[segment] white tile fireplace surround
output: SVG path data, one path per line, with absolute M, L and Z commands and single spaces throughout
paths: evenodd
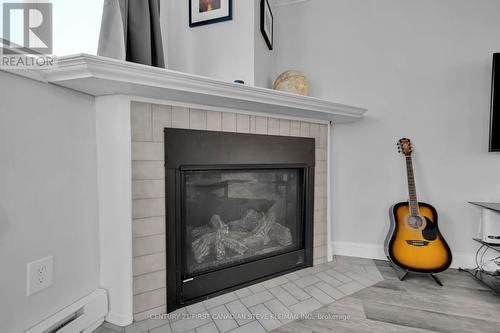
M 262 88 L 229 83 L 183 73 L 88 55 L 77 55 L 59 59 L 59 67 L 23 73 L 33 79 L 69 88 L 95 96 L 99 211 L 100 253 L 100 286 L 109 292 L 109 310 L 106 320 L 120 326 L 129 325 L 132 321 L 146 318 L 150 315 L 165 312 L 166 296 L 164 153 L 163 128 L 178 128 L 256 134 L 315 138 L 316 148 L 314 223 L 314 241 L 313 256 L 315 265 L 331 260 L 330 241 L 330 138 L 332 125 L 356 121 L 366 113 L 364 109 Z
M 134 320 L 141 320 L 147 318 L 152 314 L 166 312 L 165 229 L 165 214 L 164 159 L 163 128 L 176 128 L 274 135 L 305 137 L 314 138 L 316 143 L 314 210 L 314 241 L 313 254 L 314 264 L 327 262 L 327 169 L 328 125 L 302 121 L 294 121 L 269 117 L 213 111 L 174 106 L 132 102 L 131 109 L 132 155 L 132 182 L 133 248 Z

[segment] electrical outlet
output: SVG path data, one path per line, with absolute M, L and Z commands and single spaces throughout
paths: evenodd
M 30 263 L 28 263 L 27 269 L 27 297 L 46 288 L 52 285 L 53 275 L 53 259 L 52 255 L 47 257 Z

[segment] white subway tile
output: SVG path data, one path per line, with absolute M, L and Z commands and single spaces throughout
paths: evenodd
M 157 253 L 133 258 L 133 275 L 136 276 L 157 271 L 164 270 L 166 269 L 166 252 Z
M 300 136 L 303 137 L 309 137 L 310 131 L 310 123 L 305 122 L 301 122 Z
M 318 148 L 320 148 L 327 149 L 328 145 L 328 125 L 320 125 L 319 129 L 319 133 Z
M 250 133 L 256 133 L 256 116 L 250 116 Z
M 265 117 L 256 116 L 256 129 L 255 133 L 258 134 L 268 134 L 268 119 L 269 118 Z
M 133 291 L 134 295 L 166 287 L 166 270 L 163 270 L 155 272 L 149 273 L 134 277 L 133 282 Z
M 189 121 L 190 117 L 189 113 L 189 109 L 184 107 L 174 107 L 176 106 L 172 107 L 172 126 L 173 128 L 177 128 L 188 129 L 189 127 Z
M 325 149 L 316 149 L 316 161 L 327 161 L 327 150 Z
M 309 137 L 314 138 L 316 142 L 316 144 L 318 144 L 319 136 L 319 124 L 312 123 L 311 122 L 310 127 Z
M 236 114 L 232 113 L 224 112 L 222 115 L 222 131 L 229 132 L 236 132 L 237 127 L 236 122 Z
M 131 102 L 131 135 L 133 141 L 152 141 L 152 121 L 151 104 L 145 103 Z
M 132 180 L 153 180 L 164 179 L 165 175 L 164 162 L 162 161 L 132 161 Z
M 133 237 L 140 237 L 153 235 L 160 234 L 165 234 L 165 216 L 159 216 L 157 217 L 153 217 L 138 219 L 134 219 L 132 223 L 132 227 Z
M 155 235 L 136 238 L 133 238 L 133 256 L 135 257 L 152 254 L 160 252 L 165 252 L 165 234 L 158 234 L 160 235 Z
M 315 197 L 319 197 L 317 198 L 323 197 L 327 197 L 327 185 L 325 182 L 325 184 L 318 186 L 316 186 L 315 191 Z
M 314 231 L 314 237 L 326 237 L 325 235 L 327 230 L 327 226 L 326 222 L 316 222 L 313 227 Z
M 279 122 L 279 134 L 283 136 L 290 136 L 290 120 L 280 119 Z
M 155 290 L 151 291 L 141 294 L 135 295 L 133 300 L 133 312 L 138 313 L 158 307 L 162 305 L 166 304 L 166 288 L 162 288 Z
M 271 135 L 279 135 L 280 133 L 280 124 L 279 119 L 272 118 L 268 118 L 268 134 Z
M 164 105 L 158 105 L 154 104 L 152 107 L 152 115 L 153 137 L 153 142 L 164 142 L 164 129 L 172 127 L 172 107 Z
M 250 117 L 249 115 L 239 114 L 237 116 L 237 132 L 242 133 L 250 133 Z
M 222 114 L 221 112 L 213 111 L 207 111 L 207 130 L 217 131 L 221 131 L 222 127 Z
M 290 126 L 290 135 L 292 136 L 296 136 L 296 137 L 300 136 L 301 123 L 298 121 L 291 121 Z
M 143 160 L 148 161 L 164 161 L 164 144 L 156 142 L 132 142 L 132 153 L 131 151 L 133 161 Z
M 161 198 L 165 197 L 165 184 L 164 180 L 133 180 L 132 183 L 132 199 L 142 199 L 157 198 Z
M 314 247 L 325 246 L 326 246 L 327 240 L 327 238 L 325 237 L 316 237 L 315 235 L 314 239 L 313 244 Z
M 204 110 L 194 109 L 190 109 L 190 128 L 192 129 L 205 130 L 207 127 L 207 112 Z
M 154 199 L 137 199 L 132 201 L 132 214 L 134 219 L 158 216 L 165 216 L 165 199 L 161 198 L 156 198 Z

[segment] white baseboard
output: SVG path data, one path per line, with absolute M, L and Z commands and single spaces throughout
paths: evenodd
M 384 251 L 384 245 L 381 244 L 367 243 L 343 242 L 331 241 L 333 255 L 338 255 L 374 259 L 383 260 L 387 260 Z M 458 267 L 469 268 L 475 266 L 474 258 L 475 254 L 461 253 L 453 253 L 453 260 L 450 268 L 460 268 Z
M 108 309 L 107 296 L 107 292 L 102 289 L 98 289 L 70 305 L 26 331 L 23 333 L 40 333 L 53 332 L 56 328 L 58 333 L 69 333 L 90 332 L 102 324 Z
M 475 261 L 475 254 L 461 253 L 453 253 L 453 258 L 451 266 L 453 268 L 460 268 L 458 267 L 465 268 L 472 268 L 476 266 Z
M 89 326 L 84 330 L 80 333 L 92 333 L 104 323 L 104 317 L 101 317 L 95 322 Z
M 114 313 L 109 311 L 105 318 L 106 321 L 117 326 L 125 327 L 133 323 L 133 316 L 126 316 L 119 314 Z
M 337 255 L 357 257 L 364 258 L 374 259 L 385 260 L 387 259 L 384 253 L 384 249 L 383 245 L 379 245 L 370 243 L 352 242 L 344 242 L 332 241 L 332 251 L 333 255 Z

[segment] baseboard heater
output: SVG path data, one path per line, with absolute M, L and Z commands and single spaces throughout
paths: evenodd
M 97 290 L 79 300 L 33 327 L 23 332 L 26 333 L 89 333 L 93 331 L 103 323 L 104 318 L 108 311 L 107 292 L 101 288 Z

